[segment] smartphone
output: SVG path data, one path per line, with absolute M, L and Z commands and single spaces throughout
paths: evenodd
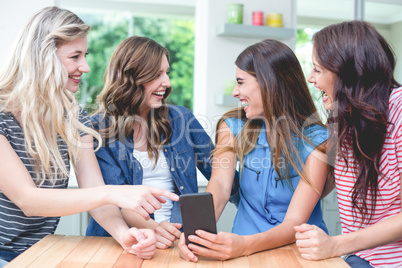
M 202 193 L 184 194 L 180 196 L 180 205 L 183 223 L 183 229 L 185 236 L 187 246 L 189 244 L 188 235 L 195 235 L 195 231 L 200 229 L 212 233 L 217 233 L 213 200 L 212 194 L 207 192 Z

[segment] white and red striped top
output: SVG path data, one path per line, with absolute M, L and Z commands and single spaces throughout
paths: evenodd
M 401 187 L 402 161 L 402 87 L 393 90 L 390 97 L 389 104 L 389 109 L 387 133 L 381 155 L 380 172 L 385 175 L 378 178 L 378 192 L 377 201 L 373 217 L 370 223 L 361 226 L 361 217 L 352 211 L 352 205 L 351 201 L 352 189 L 356 180 L 357 172 L 357 166 L 350 146 L 346 146 L 342 149 L 347 159 L 347 165 L 339 154 L 337 156 L 334 170 L 340 215 L 343 233 L 349 233 L 374 224 L 401 212 Z M 402 267 L 402 239 L 400 241 L 355 253 L 355 254 L 371 263 L 374 267 Z M 373 194 L 369 191 L 366 202 L 369 210 L 373 198 Z

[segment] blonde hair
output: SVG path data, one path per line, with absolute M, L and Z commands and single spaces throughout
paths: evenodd
M 56 54 L 57 48 L 70 41 L 85 37 L 91 28 L 87 25 L 76 15 L 70 11 L 54 7 L 47 7 L 37 12 L 27 23 L 19 34 L 17 41 L 14 46 L 11 56 L 0 74 L 0 111 L 12 113 L 19 119 L 24 133 L 26 150 L 35 162 L 35 169 L 39 185 L 43 183 L 46 178 L 54 182 L 60 178 L 65 178 L 69 176 L 69 172 L 60 153 L 57 140 L 59 136 L 67 143 L 69 155 L 73 166 L 80 157 L 82 144 L 80 140 L 79 130 L 96 137 L 98 133 L 79 122 L 79 113 L 78 104 L 73 94 L 67 90 L 68 73 Z

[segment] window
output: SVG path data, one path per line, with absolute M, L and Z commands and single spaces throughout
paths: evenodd
M 311 59 L 311 55 L 312 47 L 311 38 L 314 33 L 322 28 L 335 23 L 353 19 L 355 15 L 363 14 L 363 19 L 374 25 L 376 28 L 390 44 L 394 50 L 397 59 L 402 59 L 402 35 L 400 34 L 402 30 L 402 2 L 398 0 L 364 0 L 362 5 L 354 5 L 358 1 L 347 0 L 333 1 L 322 5 L 320 0 L 298 0 L 298 11 L 297 40 L 295 52 L 301 64 L 306 77 L 306 79 L 312 68 Z M 314 86 L 308 83 L 311 94 L 318 110 L 325 120 L 325 113 L 321 100 L 321 96 Z M 402 60 L 397 60 L 395 75 L 398 82 L 402 81 Z M 354 12 L 354 8 L 361 8 L 360 12 Z
M 83 76 L 83 80 L 80 91 L 77 95 L 80 104 L 84 106 L 90 111 L 94 110 L 96 97 L 103 87 L 103 76 L 111 56 L 118 44 L 126 38 L 133 35 L 146 36 L 156 41 L 167 48 L 170 54 L 170 77 L 172 85 L 172 94 L 168 97 L 168 102 L 178 105 L 184 106 L 192 110 L 193 106 L 193 80 L 194 58 L 194 19 L 190 18 L 176 18 L 134 15 L 129 12 L 85 12 L 75 11 L 85 22 L 93 27 L 93 29 L 88 36 L 88 53 L 87 60 L 90 67 L 91 71 Z

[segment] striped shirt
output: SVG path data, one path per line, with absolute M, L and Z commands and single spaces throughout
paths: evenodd
M 384 176 L 378 176 L 378 192 L 376 205 L 372 220 L 368 223 L 361 225 L 362 221 L 361 217 L 353 213 L 351 200 L 352 190 L 355 183 L 358 171 L 358 167 L 355 161 L 350 144 L 345 146 L 342 150 L 348 161 L 347 165 L 342 157 L 338 154 L 336 160 L 335 169 L 336 191 L 337 189 L 338 202 L 343 233 L 350 233 L 374 224 L 388 218 L 401 213 L 401 187 L 402 161 L 402 87 L 393 90 L 390 97 L 387 132 L 381 155 L 380 164 L 380 171 Z M 402 240 L 397 242 L 354 253 L 358 256 L 368 261 L 375 267 L 402 267 Z M 369 210 L 373 200 L 373 193 L 369 191 L 366 202 Z
M 53 234 L 61 217 L 27 217 L 20 208 L 13 203 L 0 191 L 0 250 L 4 250 L 21 253 L 48 234 Z M 25 149 L 24 134 L 22 129 L 19 123 L 11 113 L 6 113 L 0 112 L 0 134 L 6 137 L 10 144 L 21 160 L 29 172 L 35 183 L 38 179 L 34 170 L 34 161 Z M 57 179 L 55 185 L 48 179 L 39 187 L 44 188 L 67 188 L 68 182 L 68 178 Z M 68 171 L 70 168 L 67 144 L 59 137 L 58 139 L 59 149 Z M 79 121 L 87 126 L 91 125 L 90 120 L 85 110 L 81 109 Z M 81 131 L 80 136 L 85 135 Z

